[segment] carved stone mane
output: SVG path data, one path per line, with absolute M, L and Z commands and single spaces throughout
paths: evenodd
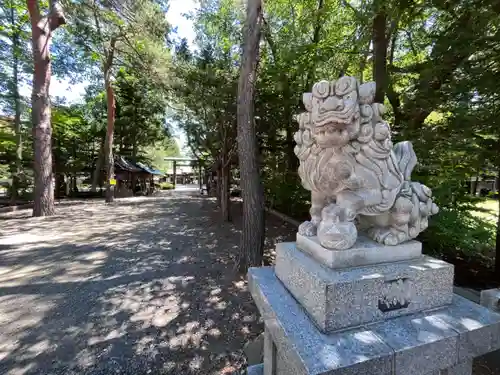
M 312 192 L 311 220 L 302 224 L 298 233 L 310 236 L 317 234 L 323 246 L 334 248 L 352 247 L 358 233 L 353 221 L 357 217 L 360 224 L 371 238 L 388 245 L 394 245 L 413 238 L 427 226 L 427 217 L 439 210 L 432 201 L 430 188 L 410 181 L 411 172 L 417 161 L 410 142 L 402 142 L 393 147 L 390 126 L 382 119 L 385 109 L 382 104 L 373 102 L 375 93 L 375 83 L 371 82 L 360 85 L 354 77 L 343 77 L 334 82 L 320 81 L 314 85 L 311 93 L 304 93 L 303 100 L 307 111 L 298 116 L 299 130 L 295 135 L 296 146 L 295 152 L 300 161 L 299 173 L 304 187 Z

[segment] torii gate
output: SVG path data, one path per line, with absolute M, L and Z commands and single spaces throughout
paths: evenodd
M 182 157 L 166 157 L 165 156 L 164 161 L 172 161 L 173 163 L 173 186 L 175 190 L 177 173 L 176 171 L 177 165 L 189 165 L 194 167 L 192 168 L 196 168 L 196 166 L 198 166 L 199 182 L 200 191 L 202 191 L 202 183 L 203 185 L 202 178 L 202 165 L 200 160 L 196 158 Z

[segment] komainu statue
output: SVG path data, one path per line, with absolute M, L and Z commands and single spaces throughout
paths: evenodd
M 407 141 L 392 145 L 390 127 L 382 118 L 385 109 L 382 103 L 374 103 L 375 82 L 359 84 L 355 77 L 344 76 L 333 82 L 323 81 L 314 84 L 312 92 L 303 94 L 303 101 L 307 111 L 298 115 L 299 130 L 295 135 L 295 153 L 300 160 L 299 173 L 303 186 L 311 192 L 311 220 L 300 224 L 299 234 L 307 236 L 317 236 L 322 246 L 332 249 L 346 249 L 353 246 L 357 238 L 358 229 L 377 242 L 387 245 L 396 245 L 414 238 L 428 226 L 428 217 L 438 212 L 438 207 L 432 200 L 431 190 L 424 185 L 410 180 L 411 172 L 418 162 L 411 143 Z

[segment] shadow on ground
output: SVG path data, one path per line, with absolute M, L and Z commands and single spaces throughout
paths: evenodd
M 228 224 L 219 221 L 213 200 L 173 193 L 166 197 L 122 200 L 110 206 L 94 201 L 87 203 L 58 207 L 58 216 L 47 218 L 27 218 L 26 211 L 2 217 L 0 233 L 0 374 L 225 374 L 237 369 L 244 361 L 241 350 L 244 343 L 258 334 L 262 328 L 257 311 L 248 292 L 244 278 L 235 274 L 233 267 L 238 247 L 241 215 L 239 205 L 233 206 L 235 222 Z M 275 241 L 292 240 L 294 229 L 277 218 L 268 216 L 266 249 L 273 249 Z

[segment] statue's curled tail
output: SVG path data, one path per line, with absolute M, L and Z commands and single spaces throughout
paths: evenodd
M 439 211 L 438 206 L 432 201 L 432 191 L 426 186 L 418 182 L 411 181 L 411 174 L 417 163 L 417 158 L 410 141 L 405 141 L 396 144 L 393 150 L 396 162 L 404 178 L 404 183 L 394 205 L 390 210 L 388 219 L 389 223 L 388 227 L 377 225 L 369 229 L 369 234 L 379 242 L 389 245 L 394 245 L 417 237 L 419 233 L 425 230 L 428 226 L 428 218 Z

